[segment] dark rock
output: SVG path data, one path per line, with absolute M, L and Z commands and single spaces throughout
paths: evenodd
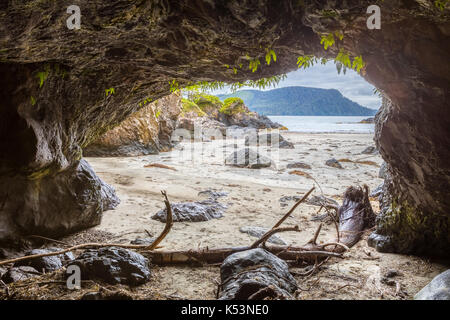
M 373 233 L 369 235 L 367 242 L 369 246 L 374 248 L 378 251 L 383 252 L 392 252 L 394 249 L 394 244 L 389 236 L 381 235 L 374 232 Z
M 334 158 L 328 160 L 324 163 L 328 166 L 340 169 L 344 169 L 343 168 L 339 161 Z
M 59 269 L 69 262 L 75 259 L 74 255 L 70 252 L 68 252 L 60 255 L 40 257 L 29 260 L 21 261 L 15 263 L 14 265 L 15 267 L 24 266 L 28 266 L 32 267 L 40 272 L 51 272 Z M 56 248 L 51 248 L 47 249 L 35 249 L 25 252 L 25 255 L 30 255 L 51 253 L 52 252 L 59 251 L 62 249 Z
M 1 278 L 2 281 L 6 284 L 7 284 L 18 281 L 25 280 L 30 278 L 39 276 L 40 274 L 37 270 L 32 267 L 26 266 L 21 266 L 19 267 L 14 267 L 8 270 Z
M 296 202 L 300 200 L 302 198 L 298 196 L 284 196 L 279 199 L 280 205 L 282 207 L 286 207 L 290 204 L 288 202 L 294 201 Z
M 361 152 L 361 154 L 376 154 L 378 152 L 376 148 L 374 146 L 370 146 L 368 147 Z
M 267 133 L 269 134 L 253 135 L 247 136 L 245 139 L 245 145 L 248 146 L 269 146 L 277 148 L 288 149 L 294 149 L 294 145 L 286 140 L 278 133 Z
M 376 229 L 374 237 L 378 239 L 384 238 L 383 245 L 376 245 L 377 250 L 384 252 L 402 252 L 400 253 L 448 257 L 450 245 L 449 231 L 450 227 L 450 198 L 445 190 L 450 190 L 450 160 L 450 149 L 443 146 L 448 146 L 450 142 L 450 127 L 438 119 L 445 117 L 442 109 L 443 103 L 439 103 L 430 93 L 426 94 L 427 108 L 424 114 L 419 102 L 414 103 L 415 112 L 408 112 L 409 108 L 401 109 L 401 105 L 408 105 L 406 97 L 400 98 L 395 92 L 389 99 L 384 96 L 382 105 L 376 116 L 375 135 L 376 144 L 382 156 L 386 161 L 386 169 L 383 175 L 385 180 L 382 193 L 379 197 L 380 205 L 380 212 L 377 217 Z M 427 135 L 421 128 L 433 128 Z M 450 102 L 450 95 L 445 99 Z
M 150 280 L 150 276 L 149 261 L 142 255 L 127 249 L 112 247 L 108 247 L 95 250 L 87 250 L 69 264 L 80 267 L 82 279 L 100 279 L 111 284 L 122 284 L 134 286 L 144 284 Z
M 130 243 L 136 245 L 151 245 L 155 240 L 155 238 L 143 238 L 137 237 L 136 239 L 131 241 Z
M 375 123 L 375 118 L 373 117 L 369 117 L 371 118 L 367 118 L 360 121 L 359 123 L 367 124 L 371 124 Z
M 312 169 L 311 166 L 305 163 L 301 162 L 293 162 L 295 163 L 291 163 L 287 165 L 287 168 L 297 168 L 308 169 Z
M 248 148 L 244 148 L 234 152 L 225 159 L 225 164 L 227 165 L 245 168 L 258 169 L 272 166 L 272 160 L 266 157 L 261 155 L 257 152 L 252 149 Z
M 71 168 L 51 176 L 45 176 L 40 179 L 23 179 L 19 177 L 12 177 L 8 179 L 0 179 L 0 200 L 3 193 L 7 191 L 8 196 L 4 208 L 0 213 L 2 220 L 2 228 L 0 228 L 0 241 L 10 239 L 20 239 L 23 233 L 39 235 L 55 238 L 81 229 L 98 225 L 101 221 L 103 211 L 115 208 L 120 202 L 115 193 L 114 188 L 102 181 L 95 173 L 86 160 L 81 160 Z M 39 190 L 38 195 L 35 190 Z M 33 205 L 28 202 L 32 201 Z
M 222 218 L 224 211 L 227 207 L 226 205 L 220 203 L 215 199 L 209 199 L 197 202 L 192 202 L 172 203 L 171 205 L 173 216 L 173 221 L 176 222 L 186 221 L 189 222 L 195 222 L 208 221 L 212 219 Z M 165 208 L 156 213 L 152 218 L 153 219 L 158 220 L 162 222 L 166 222 L 167 212 Z
M 378 175 L 379 178 L 384 179 L 386 176 L 387 166 L 386 162 L 383 162 L 380 167 Z
M 396 286 L 396 283 L 398 283 L 394 280 L 390 279 L 386 277 L 382 277 L 380 280 L 380 282 L 389 286 Z
M 226 258 L 221 266 L 221 281 L 223 285 L 219 299 L 224 300 L 246 300 L 252 295 L 262 289 L 268 288 L 272 297 L 280 299 L 291 299 L 293 294 L 297 289 L 297 285 L 295 280 L 289 271 L 287 263 L 274 255 L 261 248 L 258 248 L 232 254 Z M 263 295 L 257 299 L 264 299 Z
M 392 278 L 400 275 L 400 272 L 396 270 L 392 269 L 390 270 L 389 270 L 385 273 L 384 277 L 388 278 Z
M 372 191 L 370 194 L 370 197 L 377 197 L 381 195 L 383 191 L 383 187 L 384 183 L 382 183 L 373 190 Z
M 200 196 L 201 195 L 205 195 L 209 197 L 209 198 L 216 199 L 227 196 L 228 194 L 227 192 L 214 190 L 213 189 L 209 189 L 207 190 L 201 191 L 197 194 Z
M 415 300 L 450 300 L 450 269 L 433 278 L 431 282 L 418 292 L 414 297 Z
M 251 236 L 258 238 L 261 238 L 269 229 L 267 228 L 251 226 L 244 226 L 239 229 L 241 233 L 246 233 Z M 267 241 L 267 242 L 276 244 L 281 245 L 287 245 L 287 244 L 282 238 L 275 234 L 270 237 Z

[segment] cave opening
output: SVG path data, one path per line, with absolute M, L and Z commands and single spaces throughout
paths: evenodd
M 29 243 L 28 235 L 53 238 L 68 235 L 67 243 L 77 242 L 76 236 L 69 235 L 83 228 L 83 237 L 96 242 L 120 240 L 124 243 L 148 243 L 162 229 L 167 201 L 159 192 L 164 188 L 182 220 L 184 210 L 199 212 L 212 219 L 206 220 L 197 214 L 192 220 L 177 221 L 164 243 L 169 249 L 178 250 L 206 245 L 228 246 L 251 241 L 252 233 L 261 235 L 261 227 L 270 227 L 288 206 L 301 198 L 320 179 L 314 196 L 328 196 L 326 205 L 305 203 L 286 223 L 299 224 L 304 232 L 284 235 L 273 241 L 299 241 L 318 246 L 317 238 L 333 238 L 335 225 L 331 219 L 316 229 L 325 207 L 346 202 L 344 213 L 360 197 L 345 197 L 344 186 L 368 181 L 381 182 L 379 206 L 373 198 L 373 210 L 378 213 L 375 227 L 350 252 L 348 273 L 354 266 L 367 282 L 363 285 L 368 298 L 378 297 L 379 290 L 366 285 L 371 281 L 376 283 L 388 267 L 403 270 L 405 278 L 417 279 L 422 260 L 398 254 L 448 257 L 450 244 L 448 191 L 450 185 L 448 100 L 450 36 L 448 9 L 441 1 L 392 1 L 383 4 L 381 29 L 368 29 L 366 25 L 368 1 L 335 2 L 331 1 L 156 1 L 116 1 L 106 4 L 81 0 L 82 24 L 78 31 L 66 28 L 64 11 L 45 1 L 34 1 L 36 6 L 22 6 L 12 2 L 0 7 L 6 12 L 0 16 L 0 69 L 6 76 L 1 80 L 0 139 L 1 160 L 0 193 L 0 241 L 14 239 Z M 354 135 L 342 142 L 330 136 L 309 134 L 307 138 L 271 127 L 263 141 L 241 138 L 240 145 L 232 141 L 232 163 L 243 155 L 244 167 L 227 167 L 225 149 L 213 135 L 189 145 L 188 138 L 172 147 L 171 138 L 184 103 L 190 112 L 199 113 L 201 101 L 182 101 L 177 89 L 197 84 L 246 82 L 265 84 L 280 80 L 279 76 L 315 59 L 340 59 L 349 66 L 359 68 L 364 78 L 384 93 L 382 106 L 375 119 L 375 148 L 382 157 L 370 164 L 361 154 L 371 141 Z M 213 297 L 207 285 L 187 286 L 191 271 L 176 270 L 184 294 L 190 297 Z M 242 106 L 236 99 L 227 104 L 222 100 L 223 115 L 216 118 L 230 120 Z M 391 297 L 409 297 L 420 288 L 417 283 L 403 281 L 408 290 L 388 290 Z M 39 80 L 26 66 L 30 63 L 51 66 Z M 272 167 L 270 158 L 261 152 L 273 149 L 281 165 Z M 200 163 L 192 162 L 192 145 L 200 145 Z M 196 123 L 187 119 L 182 128 L 190 134 Z M 433 263 L 430 267 L 435 274 L 447 266 Z M 68 67 L 64 74 L 53 68 L 59 63 Z M 322 42 L 328 43 L 331 34 L 335 43 L 325 49 Z M 327 291 L 313 290 L 314 299 Z M 385 160 L 383 179 L 378 171 Z M 322 159 L 318 155 L 332 155 L 338 158 Z M 123 128 L 124 119 L 134 129 Z M 201 273 L 194 273 L 197 280 L 205 278 Z M 253 258 L 258 259 L 261 250 L 255 250 Z M 346 168 L 352 178 L 340 173 Z M 342 296 L 356 298 L 351 291 Z M 39 140 L 29 125 L 39 132 Z M 125 153 L 133 158 L 119 157 Z

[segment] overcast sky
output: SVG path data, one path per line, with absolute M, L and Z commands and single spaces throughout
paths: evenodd
M 330 61 L 325 65 L 318 64 L 305 70 L 302 69 L 289 73 L 286 79 L 280 83 L 278 87 L 295 86 L 301 86 L 331 89 L 337 89 L 346 97 L 366 107 L 374 109 L 378 109 L 381 104 L 381 98 L 377 95 L 373 94 L 374 87 L 363 79 L 362 77 L 352 70 L 347 70 L 345 76 L 342 72 L 338 75 L 334 62 Z M 222 90 L 213 92 L 213 94 L 230 93 Z

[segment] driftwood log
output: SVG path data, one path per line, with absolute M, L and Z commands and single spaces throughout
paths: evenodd
M 226 248 L 171 251 L 155 250 L 159 244 L 169 232 L 172 226 L 172 213 L 171 206 L 166 193 L 162 191 L 168 214 L 168 218 L 164 229 L 155 241 L 150 245 L 131 245 L 100 243 L 88 243 L 75 246 L 59 251 L 43 254 L 33 255 L 0 261 L 0 265 L 4 265 L 35 258 L 62 254 L 71 251 L 112 246 L 138 250 L 152 259 L 152 263 L 161 265 L 172 264 L 198 263 L 203 264 L 214 264 L 221 263 L 229 255 L 238 252 L 247 250 L 261 246 L 268 251 L 289 262 L 299 264 L 309 264 L 316 263 L 330 257 L 342 257 L 341 253 L 347 250 L 358 242 L 363 232 L 374 225 L 375 216 L 372 210 L 368 197 L 368 189 L 366 185 L 364 189 L 357 187 L 349 187 L 345 192 L 342 206 L 338 210 L 339 227 L 337 240 L 323 244 L 317 244 L 316 240 L 320 231 L 321 224 L 312 239 L 302 247 L 266 245 L 266 240 L 275 233 L 292 231 L 299 232 L 298 226 L 287 228 L 279 227 L 292 213 L 313 191 L 314 187 L 307 192 L 271 229 L 253 244 L 249 246 Z
M 214 264 L 221 263 L 228 256 L 234 253 L 251 249 L 261 245 L 267 250 L 282 259 L 295 264 L 310 264 L 319 262 L 329 257 L 342 257 L 342 253 L 357 243 L 360 239 L 363 232 L 367 229 L 373 227 L 375 220 L 375 215 L 372 209 L 368 196 L 368 187 L 364 185 L 364 189 L 359 187 L 350 187 L 345 191 L 343 203 L 337 211 L 338 223 L 338 236 L 336 240 L 323 244 L 317 244 L 317 238 L 322 225 L 319 226 L 312 239 L 306 244 L 300 247 L 267 245 L 265 244 L 266 240 L 275 233 L 281 232 L 294 231 L 299 232 L 298 227 L 286 228 L 278 228 L 296 208 L 300 204 L 305 201 L 314 189 L 313 188 L 301 199 L 294 205 L 292 209 L 277 222 L 275 226 L 253 244 L 249 246 L 227 248 L 209 249 L 209 248 L 193 250 L 169 251 L 154 250 L 145 254 L 151 258 L 153 263 L 161 265 L 172 264 L 198 263 L 203 264 Z

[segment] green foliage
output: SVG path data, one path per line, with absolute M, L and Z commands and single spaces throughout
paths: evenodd
M 230 84 L 224 82 L 216 81 L 212 82 L 202 81 L 196 83 L 192 83 L 184 87 L 182 91 L 192 94 L 203 92 L 207 92 L 225 88 L 228 84 L 230 87 L 231 91 L 235 91 L 245 87 L 255 88 L 262 89 L 266 89 L 270 87 L 274 87 L 279 84 L 279 82 L 286 78 L 285 74 L 264 78 L 256 80 L 249 80 L 242 82 L 235 82 Z
M 352 64 L 352 69 L 353 69 L 359 73 L 360 73 L 360 70 L 365 66 L 365 62 L 363 60 L 361 55 L 356 57 L 355 57 Z
M 250 60 L 249 64 L 249 68 L 252 72 L 256 72 L 257 70 L 260 65 L 261 64 L 259 59 L 254 59 Z
M 207 114 L 199 108 L 199 106 L 192 101 L 184 98 L 182 98 L 182 110 L 181 114 L 183 115 L 187 113 L 194 113 L 199 116 L 204 116 Z
M 114 95 L 115 93 L 115 89 L 111 87 L 112 88 L 106 89 L 105 90 L 105 96 L 107 97 L 111 95 Z
M 224 100 L 223 105 L 220 109 L 219 112 L 227 115 L 233 115 L 247 111 L 246 110 L 244 105 L 244 101 L 240 98 L 236 97 L 231 97 Z
M 158 110 L 155 115 L 156 119 L 158 119 L 161 113 L 161 112 L 162 111 Z
M 302 68 L 304 69 L 308 68 L 312 66 L 317 62 L 317 58 L 311 55 L 307 55 L 305 56 L 299 56 L 297 62 L 298 68 Z
M 265 78 L 263 78 L 256 80 L 250 80 L 243 82 L 236 82 L 231 84 L 230 88 L 233 92 L 244 87 L 248 87 L 262 89 L 266 89 L 272 87 L 276 87 L 279 83 L 279 82 L 283 80 L 287 77 L 286 74 Z
M 217 96 L 211 95 L 204 93 L 197 93 L 192 96 L 191 100 L 203 111 L 208 108 L 212 107 L 214 108 L 218 108 L 222 107 L 223 103 L 222 102 Z
M 139 103 L 139 106 L 142 107 L 146 105 L 147 104 L 152 102 L 152 98 L 148 97 L 147 97 Z
M 179 90 L 179 84 L 175 79 L 169 82 L 170 87 L 170 91 L 171 93 L 175 92 Z
M 352 69 L 360 73 L 361 69 L 366 65 L 361 55 L 356 57 L 352 61 L 348 53 L 347 53 L 341 49 L 337 56 L 333 59 L 336 65 L 337 71 L 339 75 L 342 70 L 345 75 L 347 68 Z M 323 64 L 327 63 L 330 59 L 323 58 L 319 59 L 312 55 L 308 55 L 299 57 L 297 62 L 298 68 L 302 68 L 305 69 L 310 67 L 316 64 L 320 61 L 322 65 Z
M 34 106 L 36 104 L 36 100 L 32 95 L 30 98 L 31 105 Z
M 326 50 L 330 47 L 335 43 L 335 39 L 333 33 L 329 33 L 328 35 L 325 35 L 321 37 L 320 45 L 321 44 L 323 45 L 325 50 Z
M 277 58 L 275 51 L 272 49 L 266 49 L 266 54 L 265 58 L 267 65 L 270 65 L 272 60 L 275 62 L 276 62 Z
M 39 88 L 43 88 L 42 87 L 44 83 L 48 77 L 50 72 L 50 67 L 51 66 L 47 65 L 45 66 L 45 70 L 37 73 L 37 77 L 39 78 Z
M 444 11 L 444 10 L 446 6 L 449 2 L 450 0 L 438 0 L 434 1 L 434 3 L 435 7 L 439 9 L 440 11 Z
M 328 35 L 323 35 L 322 34 L 320 43 L 323 45 L 325 50 L 334 45 L 336 41 L 335 37 L 341 41 L 342 41 L 344 36 L 341 32 L 337 31 L 336 32 L 327 34 Z

